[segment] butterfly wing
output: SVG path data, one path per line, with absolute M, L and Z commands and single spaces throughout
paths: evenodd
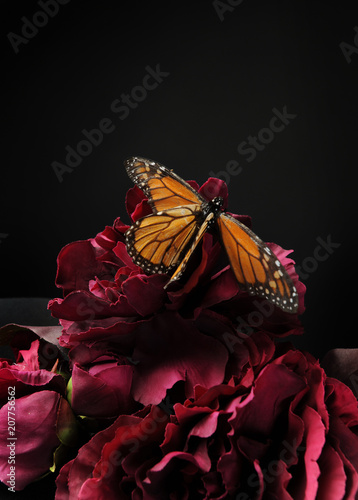
M 210 213 L 199 228 L 189 248 L 189 249 L 181 260 L 177 268 L 174 273 L 171 277 L 170 281 L 164 286 L 165 290 L 173 281 L 179 280 L 186 268 L 187 264 L 196 248 L 206 232 L 210 223 L 214 218 L 214 213 Z
M 139 157 L 132 157 L 125 161 L 126 170 L 129 176 L 132 180 L 145 194 L 154 213 L 172 208 L 188 205 L 196 204 L 201 205 L 205 200 L 187 183 L 173 172 L 162 165 L 151 160 Z
M 149 215 L 137 221 L 125 234 L 128 254 L 132 257 L 133 261 L 146 272 L 151 273 L 165 273 L 171 270 L 177 266 L 185 254 L 188 247 L 198 231 L 199 227 L 198 222 L 198 210 L 200 210 L 197 205 L 187 205 L 182 207 L 177 207 Z
M 263 241 L 255 235 L 252 231 L 228 214 L 223 213 L 217 218 L 217 222 L 222 242 L 230 261 L 234 273 L 238 282 L 242 286 L 252 295 L 257 295 L 267 299 L 282 309 L 283 311 L 292 313 L 297 312 L 298 306 L 298 295 L 295 287 L 291 279 L 282 265 L 275 255 Z

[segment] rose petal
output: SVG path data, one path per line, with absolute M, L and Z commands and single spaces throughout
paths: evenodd
M 318 489 L 318 479 L 321 473 L 317 462 L 321 454 L 325 441 L 325 428 L 320 417 L 316 411 L 307 405 L 302 412 L 302 418 L 305 424 L 305 431 L 306 451 L 304 455 L 305 471 L 305 483 L 304 498 L 308 500 L 314 500 L 316 497 Z M 300 485 L 304 486 L 304 481 L 302 480 Z
M 223 198 L 223 210 L 227 209 L 228 195 L 228 189 L 226 183 L 220 179 L 211 177 L 200 187 L 199 192 L 206 200 L 210 201 L 214 198 L 219 196 Z
M 129 278 L 123 282 L 122 288 L 130 306 L 134 309 L 142 316 L 146 316 L 155 313 L 163 306 L 164 298 L 167 296 L 163 286 L 166 280 L 165 276 L 158 275 L 148 276 L 142 274 L 135 276 Z
M 16 400 L 16 441 L 2 440 L 0 447 L 0 480 L 6 483 L 8 477 L 9 469 L 8 458 L 12 442 L 16 455 L 16 474 L 15 489 L 20 490 L 49 470 L 53 463 L 53 452 L 60 443 L 55 431 L 59 401 L 61 396 L 57 393 L 50 391 L 41 391 Z M 0 411 L 0 428 L 2 437 L 8 435 L 8 411 L 6 405 Z
M 120 295 L 119 299 L 115 303 L 109 302 L 96 296 L 88 291 L 72 291 L 63 299 L 56 298 L 50 301 L 48 306 L 53 316 L 56 317 L 73 321 L 82 321 L 91 318 L 101 317 L 100 318 L 117 316 L 122 317 L 128 317 L 136 315 L 135 311 L 128 302 L 128 300 L 124 295 Z
M 133 399 L 131 396 L 131 387 L 133 371 L 133 367 L 126 365 L 116 365 L 107 367 L 108 363 L 101 365 L 101 370 L 94 376 L 82 368 L 77 364 L 74 365 L 72 373 L 72 407 L 75 413 L 95 418 L 104 417 L 113 417 L 125 413 L 130 413 L 135 407 Z
M 38 351 L 40 343 L 38 340 L 34 340 L 36 341 L 33 341 L 29 350 L 20 350 L 19 352 L 23 358 L 23 362 L 21 364 L 25 370 L 32 371 L 39 370 L 40 368 L 38 358 Z
M 113 249 L 113 253 L 121 260 L 122 264 L 130 269 L 140 269 L 134 263 L 132 259 L 128 254 L 126 247 L 126 244 L 122 242 L 118 242 L 114 248 Z
M 329 443 L 326 443 L 319 459 L 319 466 L 321 473 L 318 480 L 318 487 L 317 500 L 336 500 L 344 497 L 346 488 L 346 476 L 343 464 L 338 454 Z
M 251 433 L 258 434 L 263 437 L 271 437 L 276 420 L 282 411 L 286 403 L 288 397 L 292 397 L 306 387 L 304 380 L 284 365 L 274 365 L 270 364 L 263 369 L 256 380 L 254 388 L 254 397 L 250 402 L 241 408 L 237 418 L 233 423 L 236 429 L 240 429 L 240 433 Z M 262 418 L 262 408 L 265 408 L 265 418 Z
M 142 191 L 137 187 L 139 186 L 135 186 L 129 189 L 126 195 L 125 202 L 127 211 L 130 216 L 134 222 L 140 218 L 144 217 L 145 215 L 149 215 L 152 211 L 149 204 L 147 199 Z
M 116 430 L 122 426 L 136 424 L 140 419 L 130 416 L 121 416 L 110 426 L 103 431 L 99 432 L 80 449 L 75 459 L 61 469 L 56 482 L 60 487 L 56 495 L 56 500 L 69 500 L 69 498 L 80 499 L 80 491 L 86 489 L 86 482 L 92 475 L 94 466 L 99 462 L 103 448 L 107 442 L 111 442 L 115 436 Z M 117 493 L 113 490 L 110 496 L 104 498 L 111 498 Z M 86 498 L 95 498 L 93 490 L 91 496 Z
M 133 359 L 138 363 L 135 367 L 133 382 L 133 394 L 135 399 L 145 405 L 150 403 L 157 404 L 164 398 L 167 390 L 180 380 L 185 380 L 187 397 L 193 395 L 193 387 L 198 384 L 208 387 L 222 382 L 228 357 L 227 350 L 218 341 L 202 334 L 192 326 L 191 322 L 183 320 L 177 313 L 164 313 L 153 318 L 151 322 L 138 328 L 136 332 L 136 347 L 133 354 Z
M 94 241 L 101 247 L 106 250 L 112 250 L 115 246 L 118 240 L 123 238 L 122 233 L 124 229 L 130 227 L 125 225 L 118 218 L 113 226 L 106 226 L 104 230 L 95 236 Z M 121 227 L 121 231 L 116 231 L 116 227 Z
M 83 342 L 87 342 L 91 343 L 99 341 L 108 343 L 108 345 L 120 345 L 126 355 L 131 351 L 134 344 L 134 340 L 133 332 L 139 325 L 148 321 L 148 319 L 143 319 L 136 322 L 131 321 L 131 318 L 112 317 L 101 319 L 76 322 L 61 320 L 64 328 L 60 339 L 60 344 L 65 347 L 73 347 L 78 345 Z
M 61 249 L 57 259 L 58 266 L 56 278 L 56 285 L 63 289 L 64 296 L 74 290 L 86 290 L 90 279 L 92 279 L 96 276 L 101 279 L 112 276 L 112 266 L 101 262 L 96 257 L 96 253 L 93 246 L 89 240 L 83 240 L 70 243 Z

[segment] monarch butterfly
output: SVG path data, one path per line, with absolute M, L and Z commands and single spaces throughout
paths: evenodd
M 148 273 L 168 273 L 175 269 L 174 273 L 165 287 L 181 277 L 192 254 L 207 230 L 213 226 L 217 227 L 222 245 L 225 249 L 232 269 L 240 286 L 250 294 L 265 298 L 286 312 L 295 313 L 298 308 L 298 293 L 284 267 L 267 245 L 247 227 L 222 210 L 223 198 L 217 197 L 208 202 L 186 182 L 173 172 L 157 162 L 139 157 L 132 157 L 125 161 L 126 171 L 134 183 L 144 192 L 154 213 L 137 220 L 125 233 L 127 251 L 135 263 Z

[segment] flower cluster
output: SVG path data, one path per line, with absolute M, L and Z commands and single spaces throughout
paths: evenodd
M 288 335 L 303 333 L 299 315 L 303 313 L 305 287 L 299 280 L 288 251 L 272 243 L 268 245 L 291 277 L 299 296 L 298 314 L 287 313 L 263 299 L 251 296 L 239 287 L 219 242 L 213 234 L 207 233 L 189 263 L 182 280 L 165 290 L 168 276 L 161 274 L 146 275 L 128 256 L 124 235 L 129 226 L 117 219 L 94 238 L 68 244 L 59 253 L 56 283 L 64 295 L 49 302 L 49 308 L 61 325 L 53 330 L 10 325 L 2 329 L 14 350 L 14 360 L 0 360 L 0 424 L 3 431 L 7 428 L 8 386 L 16 392 L 17 476 L 15 489 L 19 490 L 50 471 L 57 473 L 57 500 L 82 499 L 237 499 L 355 499 L 358 491 L 358 405 L 353 392 L 341 382 L 328 376 L 316 359 L 281 340 Z M 136 187 L 129 190 L 126 199 L 127 211 L 133 223 L 152 211 L 142 191 Z M 190 184 L 205 197 L 222 196 L 227 207 L 227 187 L 221 180 L 211 178 L 200 188 L 195 182 Z M 8 464 L 6 442 L 0 444 L 0 480 L 7 484 Z M 249 227 L 251 218 L 231 214 Z

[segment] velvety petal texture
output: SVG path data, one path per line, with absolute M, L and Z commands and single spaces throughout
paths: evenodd
M 261 356 L 259 364 L 255 355 L 249 355 L 246 369 L 241 376 L 220 384 L 208 386 L 196 385 L 192 396 L 183 403 L 174 403 L 173 414 L 168 415 L 156 406 L 148 406 L 136 415 L 119 417 L 111 427 L 96 436 L 80 450 L 78 457 L 69 465 L 63 468 L 58 479 L 59 489 L 57 500 L 72 498 L 104 498 L 100 495 L 106 492 L 106 498 L 141 498 L 145 499 L 168 498 L 208 498 L 215 493 L 215 498 L 281 499 L 354 498 L 358 493 L 356 474 L 358 463 L 358 404 L 350 390 L 333 379 L 327 379 L 322 369 L 314 358 L 287 346 L 284 353 L 273 352 L 270 358 Z
M 53 464 L 53 453 L 60 442 L 56 433 L 56 424 L 58 407 L 61 395 L 52 391 L 42 391 L 21 398 L 16 401 L 16 439 L 3 442 L 0 447 L 0 479 L 6 484 L 9 467 L 10 448 L 12 442 L 16 461 L 16 484 L 15 489 L 20 490 L 33 481 L 48 471 Z M 2 436 L 7 436 L 8 420 L 6 404 L 0 410 L 0 431 Z

